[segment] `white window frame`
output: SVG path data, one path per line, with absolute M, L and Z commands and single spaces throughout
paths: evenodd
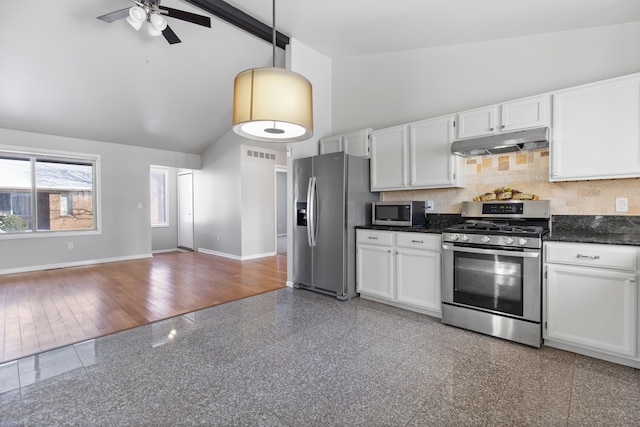
M 12 155 L 44 158 L 90 162 L 93 164 L 93 190 L 94 216 L 93 220 L 94 224 L 94 228 L 81 230 L 37 230 L 37 223 L 34 229 L 27 232 L 9 233 L 0 233 L 0 240 L 40 238 L 97 235 L 102 234 L 101 173 L 101 156 L 96 154 L 61 151 L 57 150 L 37 149 L 5 145 L 0 145 L 0 155 Z M 32 181 L 32 212 L 37 212 L 36 205 L 36 197 L 35 178 Z M 32 170 L 32 176 L 36 171 Z
M 155 224 L 151 223 L 151 217 L 149 218 L 150 222 L 152 228 L 166 228 L 170 227 L 170 219 L 169 198 L 170 196 L 169 191 L 169 170 L 165 168 L 158 167 L 152 166 L 150 169 L 150 179 L 152 173 L 159 173 L 163 175 L 165 184 L 164 186 L 165 190 L 164 199 L 165 219 L 165 223 L 161 223 Z M 151 214 L 152 207 L 151 206 L 151 178 L 150 180 L 150 187 L 149 191 L 150 201 L 150 209 L 149 214 Z

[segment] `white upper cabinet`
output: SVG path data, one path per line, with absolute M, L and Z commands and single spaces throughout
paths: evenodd
M 410 167 L 410 186 L 414 188 L 430 188 L 463 187 L 465 182 L 464 163 L 464 158 L 451 154 L 451 145 L 454 135 L 454 115 L 439 118 L 421 121 L 409 125 Z
M 376 191 L 432 188 L 463 187 L 465 182 L 464 159 L 451 154 L 451 144 L 453 140 L 454 128 L 454 116 L 450 115 L 380 130 L 373 131 L 371 142 L 371 190 Z
M 370 158 L 370 142 L 372 129 L 365 129 L 358 131 L 349 133 L 342 135 L 343 144 L 344 150 L 347 154 L 359 157 Z
M 550 125 L 550 95 L 543 95 L 514 101 L 502 104 L 500 108 L 501 114 L 501 120 L 500 131 L 512 131 L 546 126 Z
M 458 114 L 458 130 L 457 139 L 462 139 L 481 136 L 487 136 L 499 133 L 546 126 L 550 125 L 549 95 L 540 95 L 491 106 L 466 111 Z
M 640 75 L 636 74 L 559 91 L 553 94 L 553 127 L 550 154 L 551 158 L 550 181 L 597 179 L 640 177 Z
M 489 135 L 494 134 L 496 131 L 497 106 L 490 106 L 467 111 L 459 114 L 459 122 L 457 139 Z
M 342 141 L 342 135 L 335 135 L 337 136 L 332 136 L 321 138 L 319 141 L 319 153 L 324 154 L 344 151 Z
M 371 191 L 378 191 L 398 189 L 404 189 L 408 184 L 408 180 L 406 171 L 407 163 L 405 156 L 407 150 L 406 145 L 407 126 L 404 125 L 373 131 L 371 141 L 371 161 L 370 165 L 371 183 Z
M 321 154 L 344 151 L 347 154 L 359 157 L 369 158 L 371 133 L 372 129 L 369 128 L 345 134 L 326 137 L 319 140 L 319 150 Z

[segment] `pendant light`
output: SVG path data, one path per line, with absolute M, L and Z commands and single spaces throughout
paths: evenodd
M 237 134 L 250 139 L 271 142 L 295 142 L 310 139 L 313 135 L 312 92 L 312 85 L 305 77 L 292 71 L 276 67 L 276 36 L 275 13 L 275 0 L 273 2 L 273 68 L 256 68 L 243 71 L 236 76 L 234 83 L 233 129 Z

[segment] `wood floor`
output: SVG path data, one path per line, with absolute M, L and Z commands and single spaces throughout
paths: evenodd
M 238 261 L 207 254 L 189 252 L 156 255 L 152 258 L 79 267 L 6 275 L 0 275 L 0 363 L 61 346 L 120 331 L 222 303 L 284 287 L 286 282 L 286 254 L 246 261 Z

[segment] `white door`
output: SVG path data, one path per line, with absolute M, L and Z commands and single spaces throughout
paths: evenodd
M 178 246 L 184 248 L 193 249 L 194 244 L 193 240 L 194 236 L 193 227 L 193 188 L 192 173 L 183 173 L 178 175 Z

